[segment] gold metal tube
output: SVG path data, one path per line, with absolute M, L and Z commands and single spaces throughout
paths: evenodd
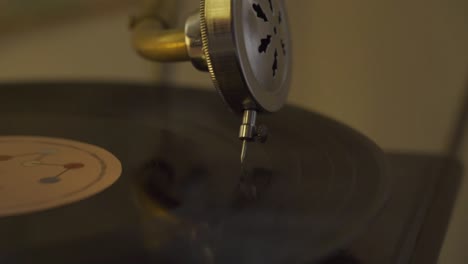
M 160 22 L 155 19 L 148 18 L 136 24 L 133 30 L 133 45 L 136 51 L 142 56 L 148 59 L 163 62 L 186 61 L 190 60 L 190 59 L 186 45 L 184 32 L 180 30 L 164 29 L 163 28 Z
M 146 2 L 143 12 L 139 15 L 133 18 L 131 26 L 133 32 L 132 39 L 133 45 L 136 51 L 142 56 L 148 59 L 161 62 L 187 61 L 190 60 L 186 44 L 184 31 L 181 28 L 180 30 L 172 29 L 174 27 L 178 1 L 172 0 L 152 0 Z

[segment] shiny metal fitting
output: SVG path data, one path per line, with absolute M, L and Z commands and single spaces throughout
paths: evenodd
M 285 103 L 288 95 L 291 69 L 291 46 L 285 6 L 283 0 L 256 1 L 252 5 L 252 1 L 220 0 L 200 0 L 200 11 L 187 18 L 184 29 L 173 29 L 168 21 L 169 17 L 168 12 L 176 10 L 178 1 L 160 0 L 152 0 L 152 12 L 133 19 L 131 26 L 133 33 L 133 43 L 136 50 L 141 56 L 154 61 L 164 62 L 191 61 L 195 68 L 202 71 L 208 71 L 215 87 L 228 107 L 234 112 L 240 115 L 247 109 L 253 109 L 259 112 L 277 112 Z M 245 127 L 246 133 L 249 128 Z

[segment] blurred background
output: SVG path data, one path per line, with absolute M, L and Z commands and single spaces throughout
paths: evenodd
M 294 73 L 289 103 L 319 112 L 348 124 L 365 134 L 386 150 L 456 155 L 468 167 L 468 123 L 466 113 L 468 107 L 468 0 L 389 0 L 385 1 L 365 0 L 348 1 L 328 0 L 287 0 L 294 44 Z M 159 65 L 145 61 L 137 56 L 130 45 L 129 16 L 135 9 L 135 0 L 0 0 L 0 82 L 51 80 L 75 80 L 151 82 L 169 82 L 201 89 L 213 89 L 208 74 L 196 72 L 190 64 Z M 440 264 L 466 263 L 468 238 L 468 182 L 464 181 L 457 202 L 439 261 Z M 181 17 L 198 9 L 198 0 L 186 0 L 180 11 Z

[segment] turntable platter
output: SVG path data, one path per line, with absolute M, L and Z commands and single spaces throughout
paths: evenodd
M 375 217 L 384 204 L 389 184 L 385 172 L 383 154 L 372 142 L 352 129 L 320 115 L 290 106 L 276 114 L 261 117 L 260 121 L 268 126 L 271 134 L 267 144 L 256 144 L 249 153 L 249 176 L 245 182 L 240 182 L 239 145 L 237 138 L 238 120 L 219 101 L 215 93 L 175 88 L 162 89 L 147 85 L 106 83 L 1 84 L 0 111 L 0 136 L 20 136 L 58 138 L 94 145 L 115 155 L 122 165 L 122 174 L 115 184 L 90 197 L 50 209 L 0 217 L 0 255 L 12 263 L 28 263 L 32 260 L 50 263 L 74 263 L 111 261 L 118 263 L 137 260 L 144 263 L 307 263 L 323 256 L 355 239 Z M 246 197 L 243 185 L 254 189 L 255 197 Z M 0 162 L 0 182 L 3 177 Z

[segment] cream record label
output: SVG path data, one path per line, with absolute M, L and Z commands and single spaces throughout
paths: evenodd
M 120 161 L 112 154 L 103 148 L 88 144 L 70 140 L 44 137 L 9 136 L 0 136 L 0 217 L 29 213 L 58 207 L 83 200 L 103 191 L 117 181 L 121 174 L 122 168 Z

